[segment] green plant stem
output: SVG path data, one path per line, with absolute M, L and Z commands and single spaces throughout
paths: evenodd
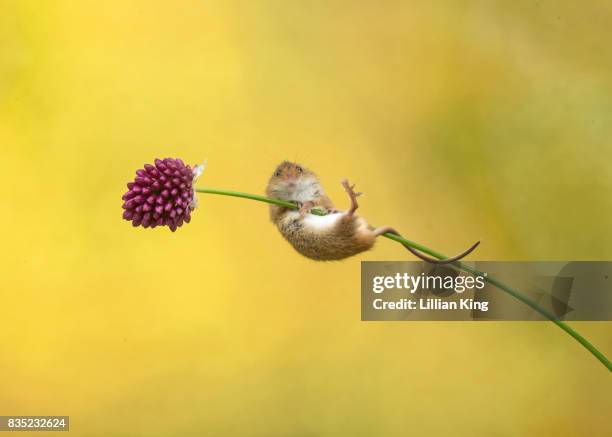
M 571 327 L 518 291 L 491 277 L 459 261 L 449 264 L 459 269 L 481 277 L 490 284 L 509 294 L 516 299 L 522 302 L 548 319 L 562 329 L 576 340 L 594 356 L 610 371 L 612 371 L 612 364 L 608 358 L 584 337 Z M 208 188 L 196 188 L 195 191 L 200 193 L 213 194 L 236 197 L 254 200 L 285 207 L 295 209 L 299 208 L 296 204 L 270 198 L 264 196 L 241 192 Z M 386 233 L 382 235 L 405 246 L 409 246 L 421 252 L 442 260 L 448 257 L 427 247 L 394 234 Z M 310 213 L 321 216 L 326 215 L 325 211 L 318 209 L 312 209 Z

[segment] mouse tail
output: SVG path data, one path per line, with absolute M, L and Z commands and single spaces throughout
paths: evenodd
M 473 252 L 480 243 L 480 241 L 477 241 L 466 250 L 459 254 L 455 256 L 449 258 L 443 259 L 439 259 L 428 256 L 417 250 L 403 243 L 403 245 L 407 250 L 420 259 L 433 264 L 447 264 L 455 262 L 463 258 Z M 390 233 L 398 236 L 403 238 L 400 233 L 393 228 L 389 227 L 382 227 L 373 230 L 377 236 L 381 235 L 385 233 Z
M 419 251 L 409 246 L 405 245 L 403 246 L 417 257 L 427 262 L 435 264 L 447 264 L 455 262 L 463 258 L 471 253 L 480 243 L 480 241 L 477 241 L 471 246 L 463 252 L 455 256 L 449 258 L 443 259 L 439 259 L 431 257 L 425 255 Z

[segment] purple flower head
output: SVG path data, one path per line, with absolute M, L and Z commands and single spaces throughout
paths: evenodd
M 135 180 L 127 184 L 128 190 L 123 196 L 123 218 L 132 222 L 134 227 L 141 225 L 146 228 L 167 225 L 173 232 L 185 222 L 189 223 L 191 216 L 191 212 L 197 205 L 193 183 L 203 170 L 203 166 L 196 166 L 192 168 L 179 159 L 168 158 L 161 160 L 156 158 L 155 165 L 145 164 L 143 169 L 137 170 Z

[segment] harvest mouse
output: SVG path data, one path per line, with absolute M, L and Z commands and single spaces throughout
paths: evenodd
M 354 192 L 354 185 L 350 185 L 347 180 L 341 182 L 349 197 L 352 206 L 346 211 L 337 210 L 325 193 L 317 176 L 311 171 L 296 163 L 285 161 L 278 165 L 268 183 L 266 194 L 272 198 L 298 204 L 299 210 L 270 204 L 270 217 L 285 239 L 302 255 L 315 260 L 341 260 L 372 248 L 377 237 L 386 233 L 401 235 L 389 226 L 375 228 L 369 225 L 365 219 L 355 214 L 358 208 L 357 197 L 362 194 Z M 477 242 L 466 251 L 454 257 L 442 260 L 429 257 L 408 246 L 404 246 L 414 255 L 427 262 L 439 264 L 451 263 L 462 258 L 475 249 L 479 242 Z M 328 212 L 323 216 L 308 214 L 314 207 Z

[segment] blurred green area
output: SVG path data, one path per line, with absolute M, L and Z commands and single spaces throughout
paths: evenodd
M 120 198 L 135 168 L 158 157 L 177 156 L 191 163 L 209 160 L 200 184 L 261 193 L 276 162 L 294 158 L 316 171 L 339 207 L 346 203 L 339 181 L 349 176 L 364 193 L 361 213 L 373 223 L 394 225 L 409 238 L 450 254 L 482 239 L 475 260 L 603 260 L 611 258 L 612 52 L 609 47 L 612 6 L 606 1 L 463 1 L 459 2 L 243 1 L 0 1 L 0 140 L 5 159 L 0 160 L 2 296 L 0 313 L 0 410 L 4 414 L 69 414 L 74 435 L 404 435 L 408 433 L 434 435 L 609 435 L 610 374 L 567 335 L 547 323 L 363 323 L 359 321 L 359 259 L 320 264 L 295 255 L 268 221 L 265 206 L 244 200 L 202 196 L 191 225 L 177 231 L 133 229 L 121 219 Z M 612 341 L 609 323 L 575 323 L 579 330 L 610 356 Z M 400 246 L 383 240 L 363 260 L 411 259 Z

